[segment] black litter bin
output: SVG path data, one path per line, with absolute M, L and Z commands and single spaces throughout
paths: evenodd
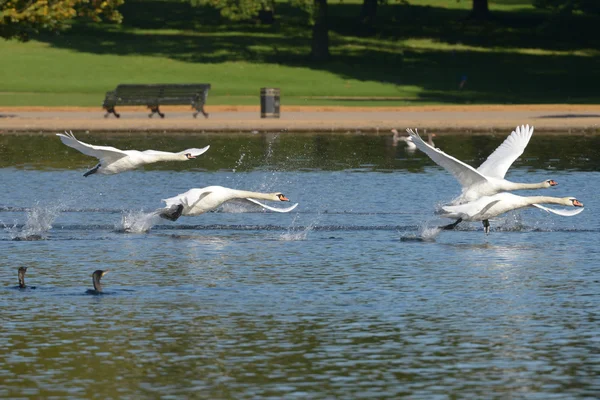
M 276 88 L 261 88 L 260 92 L 261 110 L 261 118 L 280 118 L 280 89 Z

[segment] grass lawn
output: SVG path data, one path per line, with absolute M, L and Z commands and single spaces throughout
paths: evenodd
M 466 19 L 472 0 L 411 0 L 407 3 L 391 1 L 379 8 L 377 30 L 366 32 L 357 22 L 361 4 L 358 0 L 329 0 L 331 62 L 313 63 L 306 57 L 310 50 L 310 30 L 300 11 L 283 2 L 277 4 L 277 22 L 270 26 L 224 22 L 213 9 L 189 6 L 188 2 L 171 0 L 127 0 L 122 8 L 124 25 L 75 25 L 72 30 L 57 36 L 44 35 L 26 43 L 0 40 L 0 71 L 0 105 L 49 105 L 100 106 L 105 93 L 120 83 L 212 83 L 208 104 L 257 104 L 260 87 L 277 87 L 281 89 L 282 103 L 292 105 L 384 105 L 464 103 L 596 103 L 600 101 L 600 84 L 596 76 L 600 68 L 600 51 L 596 37 L 598 17 L 580 15 L 559 19 L 533 8 L 528 0 L 490 0 L 493 19 L 483 24 Z

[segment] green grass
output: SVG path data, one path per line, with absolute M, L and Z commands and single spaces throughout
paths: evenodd
M 169 83 L 207 82 L 212 84 L 208 104 L 257 104 L 260 87 L 277 87 L 281 89 L 283 105 L 384 105 L 464 103 L 595 103 L 600 101 L 600 84 L 596 76 L 600 67 L 600 51 L 596 39 L 596 28 L 600 18 L 582 15 L 558 19 L 533 8 L 528 0 L 505 0 L 489 1 L 494 18 L 484 24 L 466 19 L 471 5 L 471 0 L 411 0 L 409 4 L 391 2 L 380 7 L 378 24 L 375 32 L 360 28 L 356 21 L 361 7 L 359 0 L 330 1 L 332 61 L 324 63 L 311 62 L 307 56 L 310 49 L 310 29 L 302 19 L 302 13 L 285 2 L 278 3 L 276 24 L 270 26 L 224 22 L 214 10 L 190 7 L 186 2 L 167 0 L 127 0 L 122 9 L 125 19 L 124 25 L 75 25 L 72 30 L 57 36 L 41 36 L 29 42 L 0 41 L 0 68 L 3 78 L 0 82 L 0 105 L 56 105 L 99 106 L 106 92 L 120 83 Z M 463 76 L 467 76 L 467 84 L 460 91 L 459 84 Z

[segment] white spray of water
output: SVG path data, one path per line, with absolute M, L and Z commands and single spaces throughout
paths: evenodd
M 61 212 L 61 207 L 55 204 L 54 206 L 42 207 L 37 206 L 30 209 L 26 212 L 26 221 L 21 230 L 19 230 L 16 224 L 11 227 L 5 225 L 5 229 L 9 234 L 12 240 L 30 240 L 43 239 L 45 235 L 43 235 L 52 228 L 52 224 Z
M 243 213 L 255 211 L 258 209 L 258 206 L 251 204 L 246 204 L 242 202 L 230 201 L 221 205 L 218 211 L 226 213 Z
M 421 226 L 423 227 L 419 227 L 418 235 L 426 241 L 434 241 L 436 237 L 440 234 L 442 230 L 438 227 L 433 227 Z
M 237 169 L 241 166 L 245 157 L 245 153 L 241 153 L 240 157 L 236 163 L 234 168 L 231 171 L 235 173 Z
M 418 227 L 416 234 L 406 234 L 401 236 L 401 241 L 435 241 L 436 237 L 442 232 L 442 229 L 437 226 L 429 227 L 427 221 Z
M 136 233 L 147 233 L 155 225 L 160 221 L 160 217 L 156 212 L 148 213 L 141 211 L 127 211 L 122 214 L 121 221 L 115 225 L 115 229 L 117 232 Z
M 304 229 L 305 230 L 299 231 L 289 231 L 280 235 L 279 240 L 284 241 L 303 241 L 307 239 L 308 235 L 308 234 L 312 229 L 313 228 L 309 226 Z
M 292 228 L 295 224 L 297 219 L 299 218 L 299 214 L 297 214 L 292 222 L 290 229 L 286 232 L 280 235 L 279 240 L 284 241 L 302 241 L 307 239 L 308 235 L 315 227 L 320 216 L 320 214 L 318 214 L 316 219 L 314 220 L 303 229 L 299 231 L 292 230 Z

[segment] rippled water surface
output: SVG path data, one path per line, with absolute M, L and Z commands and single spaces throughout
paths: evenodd
M 594 137 L 536 136 L 506 177 L 514 181 L 536 182 L 554 178 L 560 184 L 543 194 L 578 197 L 587 207 L 579 216 L 566 218 L 532 209 L 509 214 L 492 221 L 492 234 L 485 236 L 480 224 L 464 224 L 459 231 L 441 232 L 431 228 L 448 221 L 433 217 L 433 207 L 459 194 L 458 183 L 421 153 L 409 153 L 386 136 L 338 135 L 169 135 L 117 136 L 77 134 L 84 141 L 124 148 L 178 150 L 210 144 L 212 149 L 196 160 L 182 163 L 166 163 L 118 175 L 81 177 L 95 162 L 47 135 L 0 136 L 0 250 L 0 397 L 59 398 L 392 398 L 596 398 L 600 390 L 600 297 L 599 144 Z M 280 191 L 300 206 L 287 215 L 232 205 L 199 217 L 183 217 L 175 222 L 149 219 L 146 214 L 162 206 L 161 199 L 209 184 L 256 191 Z M 435 145 L 476 166 L 503 140 L 502 136 L 437 136 Z M 97 269 L 110 270 L 103 279 L 105 295 L 85 294 L 92 286 L 91 273 Z M 28 266 L 26 281 L 36 289 L 17 290 L 17 267 Z

